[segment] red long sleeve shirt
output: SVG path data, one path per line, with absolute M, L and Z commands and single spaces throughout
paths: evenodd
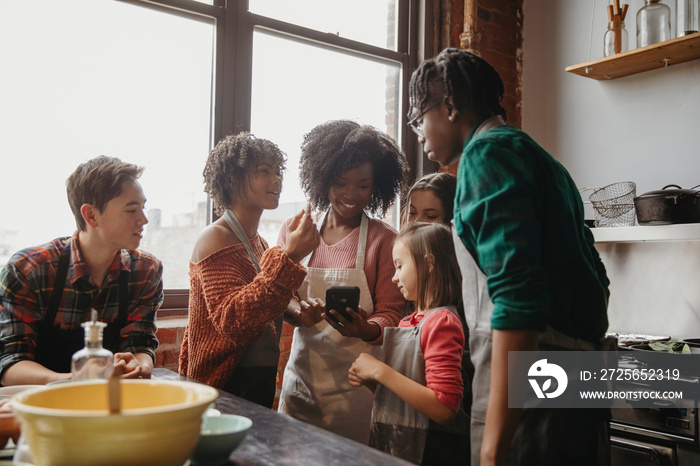
M 454 411 L 458 412 L 463 395 L 464 388 L 461 370 L 461 364 L 465 341 L 464 333 L 461 321 L 454 313 L 447 309 L 440 309 L 433 312 L 422 328 L 420 342 L 425 360 L 427 386 L 435 392 L 439 400 Z M 413 313 L 399 321 L 399 327 L 416 327 L 426 315 Z

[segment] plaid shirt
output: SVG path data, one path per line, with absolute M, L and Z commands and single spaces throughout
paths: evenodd
M 64 290 L 55 318 L 63 329 L 79 328 L 81 323 L 90 319 L 89 310 L 94 307 L 98 312 L 98 319 L 106 323 L 117 320 L 119 311 L 119 276 L 122 271 L 128 271 L 128 314 L 126 326 L 122 328 L 118 352 L 147 353 L 155 360 L 155 351 L 157 347 L 155 315 L 163 300 L 162 265 L 158 259 L 147 253 L 137 250 L 121 250 L 112 263 L 101 287 L 91 284 L 89 272 L 81 253 L 77 232 L 72 238 L 71 256 Z M 0 274 L 0 377 L 9 366 L 21 360 L 34 360 L 39 336 L 38 331 L 48 307 L 54 284 L 61 252 L 72 237 L 57 238 L 44 245 L 21 250 L 12 257 Z

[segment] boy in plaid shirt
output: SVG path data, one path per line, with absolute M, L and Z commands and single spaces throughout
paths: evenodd
M 115 353 L 114 370 L 125 378 L 150 378 L 157 348 L 155 315 L 163 300 L 162 264 L 156 257 L 137 249 L 147 220 L 144 213 L 146 199 L 138 180 L 144 169 L 113 157 L 99 156 L 80 165 L 66 181 L 68 198 L 78 229 L 71 237 L 58 238 L 46 244 L 21 250 L 12 257 L 0 274 L 0 381 L 2 385 L 39 384 L 70 379 L 71 355 L 84 346 L 84 331 L 80 324 L 90 319 L 90 309 L 98 310 L 98 320 L 107 324 L 103 340 L 104 347 Z

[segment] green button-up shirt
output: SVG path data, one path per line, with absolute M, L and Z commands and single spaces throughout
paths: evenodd
M 600 340 L 607 328 L 607 290 L 609 283 L 604 267 L 595 248 L 592 233 L 584 223 L 583 206 L 578 190 L 566 169 L 525 133 L 513 127 L 502 126 L 476 135 L 472 132 L 467 139 L 459 164 L 454 216 L 456 230 L 462 241 L 486 276 L 489 294 L 495 306 L 491 321 L 492 329 L 542 329 L 548 325 L 570 336 L 591 341 Z

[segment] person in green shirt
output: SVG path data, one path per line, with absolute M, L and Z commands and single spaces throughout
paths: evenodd
M 446 166 L 459 159 L 454 210 L 455 245 L 463 277 L 463 297 L 470 338 L 469 344 L 474 367 L 471 439 L 472 465 L 538 464 L 597 465 L 609 463 L 607 429 L 608 409 L 516 409 L 508 407 L 508 351 L 563 350 L 603 350 L 607 325 L 608 279 L 589 228 L 584 224 L 583 205 L 578 191 L 567 170 L 524 132 L 505 124 L 505 109 L 500 105 L 505 91 L 502 80 L 490 64 L 480 57 L 464 50 L 445 49 L 434 59 L 425 60 L 411 76 L 409 121 L 429 159 Z

